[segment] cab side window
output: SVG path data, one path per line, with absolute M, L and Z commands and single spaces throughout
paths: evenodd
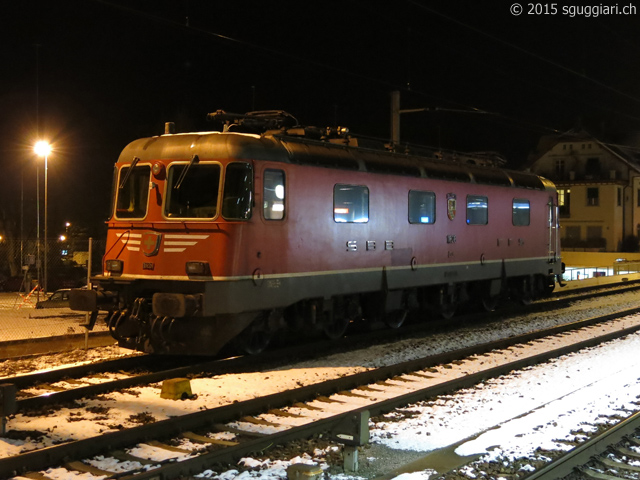
M 285 172 L 281 170 L 268 169 L 264 171 L 263 180 L 263 212 L 265 220 L 282 220 L 285 216 Z
M 251 219 L 252 209 L 253 176 L 251 164 L 237 162 L 228 164 L 226 171 L 222 210 L 222 214 L 225 219 L 240 220 L 247 220 Z

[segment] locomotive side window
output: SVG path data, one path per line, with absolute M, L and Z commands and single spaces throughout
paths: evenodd
M 242 220 L 247 220 L 251 218 L 252 212 L 253 173 L 251 164 L 238 162 L 231 163 L 226 167 L 226 171 L 224 183 L 224 190 L 222 210 L 223 217 L 227 219 Z
M 408 208 L 409 214 L 409 223 L 414 224 L 431 224 L 435 223 L 435 192 L 410 190 L 408 200 L 409 204 Z
M 283 220 L 285 211 L 285 175 L 283 170 L 265 170 L 263 177 L 263 206 L 264 218 L 267 220 Z
M 365 186 L 336 184 L 334 187 L 334 221 L 338 223 L 367 223 L 369 219 L 369 189 Z
M 176 164 L 171 166 L 168 171 L 168 180 L 167 199 L 165 203 L 165 216 L 171 218 L 213 218 L 217 213 L 217 208 L 220 178 L 220 165 L 208 163 Z
M 486 196 L 472 195 L 467 195 L 467 207 L 466 211 L 467 217 L 467 224 L 472 225 L 486 225 L 488 222 L 488 199 Z
M 130 167 L 123 167 L 120 172 L 120 184 L 117 188 L 116 215 L 119 218 L 143 218 L 146 216 L 148 195 L 149 191 L 150 166 L 136 166 L 130 172 Z
M 530 225 L 530 201 L 526 199 L 513 198 L 513 202 L 512 219 L 512 224 L 515 226 L 526 226 Z

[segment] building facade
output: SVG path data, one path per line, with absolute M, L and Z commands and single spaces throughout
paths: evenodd
M 543 137 L 529 163 L 527 170 L 552 180 L 558 189 L 558 197 L 562 250 L 619 251 L 637 251 L 640 234 L 640 158 L 630 149 L 606 144 L 583 132 L 555 136 Z

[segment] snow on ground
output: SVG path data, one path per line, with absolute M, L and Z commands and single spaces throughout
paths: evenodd
M 633 403 L 640 394 L 640 381 L 637 374 L 638 362 L 637 353 L 640 343 L 640 334 L 609 343 L 606 347 L 593 348 L 487 382 L 473 389 L 466 389 L 435 401 L 410 406 L 402 411 L 415 413 L 414 417 L 371 425 L 371 442 L 381 444 L 393 449 L 426 452 L 451 445 L 475 435 L 456 449 L 457 455 L 484 454 L 487 459 L 527 457 L 537 448 L 564 448 L 558 440 L 576 438 L 575 430 L 579 428 L 589 431 L 600 415 L 615 412 L 621 408 L 632 410 L 639 408 Z M 140 394 L 109 394 L 122 412 L 110 422 L 121 422 L 124 426 L 136 424 L 125 417 L 145 410 L 157 420 L 184 410 L 184 406 L 198 401 L 174 401 L 159 399 L 159 388 L 147 387 L 133 390 Z M 61 414 L 68 422 L 54 420 L 55 426 L 43 419 L 17 416 L 9 421 L 9 427 L 24 430 L 51 429 L 61 438 L 68 434 L 80 438 L 110 430 L 105 426 L 110 423 L 99 419 L 104 413 L 99 411 L 92 416 L 74 421 L 72 408 Z M 249 374 L 212 387 L 227 392 L 232 386 L 248 396 L 250 388 L 266 378 L 284 382 L 283 389 L 292 386 L 291 369 L 259 374 Z M 246 459 L 243 465 L 261 469 L 252 473 L 228 472 L 209 472 L 210 477 L 227 479 L 260 478 L 265 480 L 285 477 L 286 465 L 281 462 L 263 462 L 258 465 Z M 130 453 L 160 460 L 168 453 L 154 447 L 143 445 Z M 15 453 L 29 442 L 0 441 L 4 455 Z M 192 380 L 192 390 L 202 392 L 211 391 L 212 380 Z M 316 452 L 306 460 L 323 464 L 322 452 Z M 96 407 L 110 403 L 91 400 L 86 405 Z M 412 478 L 429 478 L 429 472 L 420 471 Z M 311 377 L 321 377 L 328 372 L 310 372 Z M 57 470 L 56 478 L 69 478 Z M 409 479 L 407 472 L 398 478 Z M 96 466 L 105 465 L 97 461 Z
M 372 442 L 399 451 L 426 452 L 459 442 L 458 455 L 481 454 L 487 458 L 526 457 L 539 445 L 553 445 L 558 440 L 575 438 L 575 431 L 582 423 L 592 425 L 601 413 L 607 413 L 619 408 L 638 409 L 633 402 L 640 394 L 636 356 L 640 342 L 640 334 L 610 343 L 608 347 L 595 348 L 500 378 L 437 400 L 407 407 L 415 416 L 372 424 Z M 583 302 L 562 313 L 541 316 L 531 315 L 494 326 L 470 326 L 454 335 L 435 335 L 430 339 L 412 339 L 344 354 L 307 361 L 274 370 L 217 376 L 207 379 L 191 379 L 191 387 L 196 399 L 181 401 L 160 399 L 160 384 L 113 393 L 84 401 L 84 406 L 63 409 L 54 417 L 31 417 L 19 414 L 9 418 L 7 430 L 32 431 L 32 438 L 21 440 L 0 439 L 0 457 L 51 444 L 58 440 L 80 439 L 147 421 L 161 419 L 314 383 L 390 363 L 441 352 L 565 322 L 568 316 L 583 317 L 602 313 L 602 300 Z M 243 468 L 225 472 L 206 472 L 208 477 L 230 480 L 250 478 L 270 479 L 283 478 L 286 464 L 262 461 L 252 472 L 240 472 Z M 638 305 L 637 294 L 624 294 L 603 309 L 611 311 Z M 312 452 L 300 461 L 323 463 L 328 452 Z M 434 473 L 425 470 L 412 474 L 399 472 L 396 478 L 427 478 Z M 138 454 L 152 455 L 153 448 L 141 445 Z M 56 478 L 76 478 L 56 471 Z M 332 480 L 352 477 L 331 475 Z M 606 370 L 614 365 L 617 371 Z M 253 461 L 245 458 L 244 465 Z
M 434 402 L 426 402 L 403 409 L 417 415 L 409 419 L 374 425 L 371 431 L 371 440 L 397 449 L 422 451 L 426 452 L 452 445 L 474 436 L 455 450 L 461 456 L 488 453 L 490 448 L 494 453 L 499 450 L 525 456 L 540 446 L 551 449 L 559 447 L 555 439 L 566 438 L 566 428 L 595 422 L 598 415 L 606 415 L 619 408 L 634 410 L 639 407 L 631 403 L 640 395 L 640 382 L 638 375 L 640 335 L 634 335 L 599 348 L 593 348 L 485 382 L 474 388 L 462 390 L 452 395 L 441 397 Z

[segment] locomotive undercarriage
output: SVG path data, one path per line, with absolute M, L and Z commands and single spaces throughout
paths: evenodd
M 553 288 L 553 277 L 537 274 L 509 278 L 445 284 L 351 294 L 301 300 L 285 308 L 270 308 L 258 311 L 200 317 L 196 315 L 180 317 L 154 314 L 150 296 L 141 296 L 108 311 L 106 321 L 112 334 L 122 346 L 150 353 L 212 355 L 229 345 L 243 353 L 257 354 L 266 348 L 274 338 L 279 338 L 286 333 L 293 333 L 298 338 L 320 333 L 331 339 L 342 337 L 352 323 L 381 323 L 391 328 L 398 328 L 410 317 L 427 320 L 436 316 L 451 318 L 462 305 L 474 302 L 488 311 L 494 310 L 500 300 L 510 298 L 526 304 Z
M 213 317 L 190 317 L 178 318 L 154 315 L 150 308 L 149 301 L 144 298 L 138 298 L 131 309 L 125 308 L 108 312 L 105 319 L 111 334 L 121 346 L 149 353 L 170 354 L 212 355 L 217 353 L 226 345 L 239 335 L 245 329 L 253 331 L 253 339 L 243 344 L 243 351 L 256 354 L 268 344 L 268 332 L 277 329 L 273 326 L 265 328 L 260 320 L 269 316 L 261 312 L 253 312 L 230 315 L 220 315 Z M 259 339 L 266 338 L 266 342 Z

